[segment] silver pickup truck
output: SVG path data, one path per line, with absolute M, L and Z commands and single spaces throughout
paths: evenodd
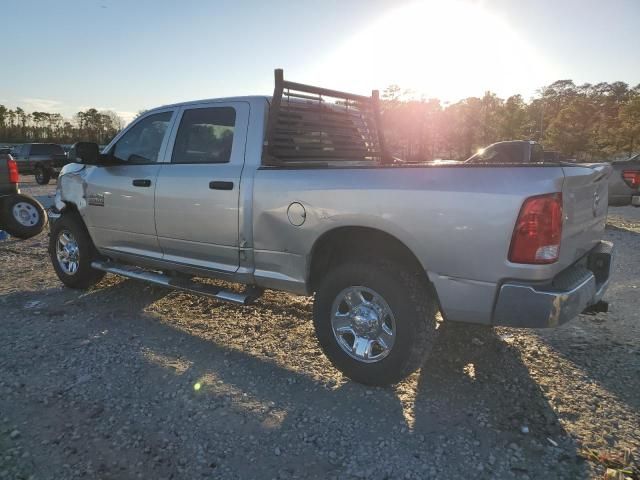
M 438 309 L 445 321 L 524 327 L 555 327 L 590 308 L 600 308 L 609 279 L 612 245 L 601 240 L 607 213 L 607 165 L 404 164 L 386 154 L 376 91 L 367 97 L 285 81 L 277 69 L 275 95 L 206 100 L 165 106 L 146 112 L 121 133 L 99 154 L 96 144 L 78 143 L 69 154 L 77 163 L 65 166 L 58 181 L 49 248 L 52 264 L 62 283 L 73 288 L 89 288 L 108 272 L 241 304 L 253 302 L 264 289 L 277 289 L 301 295 L 314 295 L 314 323 L 320 345 L 333 364 L 351 378 L 370 385 L 398 382 L 422 364 L 434 341 Z M 218 279 L 246 285 L 243 291 L 216 286 L 206 279 Z

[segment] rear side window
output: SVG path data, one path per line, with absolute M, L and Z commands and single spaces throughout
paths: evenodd
M 64 150 L 59 145 L 53 144 L 33 144 L 31 147 L 30 155 L 64 155 Z
M 230 107 L 212 107 L 186 110 L 183 115 L 176 138 L 172 158 L 172 163 L 180 163 L 184 164 L 195 163 L 226 163 L 230 161 L 236 117 L 235 109 Z

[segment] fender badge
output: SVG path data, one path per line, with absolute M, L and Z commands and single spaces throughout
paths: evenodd
M 89 194 L 87 197 L 87 201 L 88 205 L 104 207 L 104 195 L 102 194 Z

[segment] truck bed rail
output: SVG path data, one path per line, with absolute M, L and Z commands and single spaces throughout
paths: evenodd
M 388 159 L 382 134 L 378 91 L 374 90 L 371 97 L 353 94 L 284 80 L 283 69 L 275 69 L 275 87 L 269 117 L 263 152 L 263 165 L 281 165 L 291 163 L 339 162 L 372 163 L 384 164 Z

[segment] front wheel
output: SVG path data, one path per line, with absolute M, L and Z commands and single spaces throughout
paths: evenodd
M 79 215 L 71 212 L 63 215 L 52 224 L 49 246 L 49 253 L 54 270 L 58 277 L 67 287 L 81 289 L 85 289 L 99 282 L 103 277 L 105 272 L 91 268 L 91 262 L 98 258 L 98 253 Z
M 314 305 L 314 323 L 317 336 L 323 350 L 333 365 L 353 380 L 370 385 L 385 385 L 399 382 L 421 366 L 432 347 L 435 338 L 437 305 L 432 289 L 425 279 L 399 265 L 391 263 L 372 262 L 349 263 L 338 266 L 328 272 L 317 290 Z
M 31 197 L 23 194 L 15 194 L 5 198 L 2 202 L 2 206 L 0 214 L 1 221 L 3 228 L 11 235 L 21 239 L 28 239 L 42 232 L 48 221 L 48 218 L 42 206 L 38 201 Z
M 36 182 L 40 185 L 46 185 L 50 182 L 51 176 L 51 172 L 47 169 L 41 166 L 36 166 L 34 170 L 34 174 Z

